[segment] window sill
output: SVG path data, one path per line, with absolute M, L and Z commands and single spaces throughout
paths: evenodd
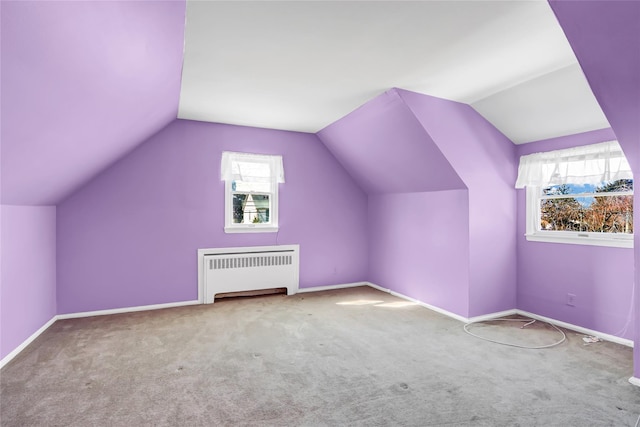
M 227 233 L 275 233 L 279 231 L 279 227 L 271 225 L 264 226 L 260 226 L 248 224 L 249 225 L 237 226 L 225 226 L 224 230 L 226 234 Z
M 534 234 L 525 234 L 527 241 L 567 244 L 584 245 L 625 248 L 633 248 L 634 246 L 633 238 L 606 238 L 589 236 L 591 237 L 583 237 L 567 235 L 563 235 L 559 236 L 540 233 L 536 233 Z

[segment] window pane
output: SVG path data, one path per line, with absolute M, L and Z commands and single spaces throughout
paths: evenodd
M 253 195 L 253 200 L 256 208 L 257 216 L 257 220 L 253 220 L 253 222 L 264 223 L 270 223 L 270 201 L 268 195 Z
M 619 180 L 610 182 L 602 182 L 595 191 L 600 193 L 607 192 L 605 193 L 616 192 L 620 192 L 633 191 L 633 179 L 623 179 Z
M 562 198 L 541 200 L 541 214 L 540 229 L 554 231 L 598 232 L 605 233 L 633 233 L 633 196 L 605 196 L 600 192 L 595 192 L 594 197 Z
M 633 191 L 633 179 L 621 179 L 623 180 L 609 181 L 603 181 L 596 185 L 590 184 L 584 184 L 580 185 L 572 184 L 565 184 L 548 187 L 543 190 L 543 195 L 561 195 L 565 194 L 568 195 L 575 194 L 611 192 L 622 192 Z
M 603 196 L 601 197 L 595 197 L 595 202 L 585 211 L 585 222 L 588 228 L 588 231 L 610 233 L 622 233 L 633 234 L 633 196 L 613 196 L 607 197 Z
M 245 194 L 233 194 L 233 223 L 242 223 L 243 219 L 243 214 L 244 206 L 247 195 Z
M 580 226 L 582 222 L 582 209 L 580 203 L 574 198 L 541 200 L 540 230 L 565 231 L 583 231 Z
M 243 224 L 270 223 L 270 199 L 269 195 L 241 194 L 233 194 L 233 222 L 239 224 Z
M 633 191 L 633 180 L 627 179 L 607 182 L 602 182 L 597 185 L 586 184 L 582 185 L 566 184 L 548 187 L 543 189 L 540 207 L 540 229 L 554 231 L 597 232 L 633 234 L 633 196 L 629 195 L 615 196 L 616 193 Z M 589 194 L 594 196 L 580 197 L 570 197 L 579 194 Z M 557 196 L 568 195 L 559 199 Z M 544 198 L 547 196 L 553 196 L 553 198 Z
M 594 193 L 596 189 L 596 185 L 586 184 L 582 185 L 568 184 L 558 185 L 549 187 L 544 189 L 543 192 L 544 195 L 564 195 L 588 193 Z

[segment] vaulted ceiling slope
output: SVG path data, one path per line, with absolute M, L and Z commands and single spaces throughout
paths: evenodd
M 633 167 L 640 168 L 640 1 L 629 1 L 567 2 L 553 0 L 551 5 L 582 67 L 592 89 Z M 637 174 L 640 170 L 633 170 Z
M 470 104 L 514 142 L 521 143 L 609 127 L 582 73 L 575 57 L 548 3 L 544 1 L 450 1 L 398 2 L 393 1 L 341 2 L 210 2 L 188 1 L 184 67 L 178 117 L 189 119 L 310 132 L 317 132 L 388 89 L 395 87 Z
M 519 143 L 610 127 L 587 83 L 555 16 L 546 2 L 462 1 L 394 2 L 250 2 L 152 1 L 99 2 L 33 1 L 0 1 L 2 57 L 1 66 L 1 203 L 31 205 L 56 204 L 88 180 L 178 116 L 182 118 L 315 133 L 393 86 L 469 104 L 514 142 Z
M 465 185 L 452 166 L 403 100 L 396 89 L 392 89 L 375 98 L 351 113 L 322 130 L 318 136 L 364 191 L 369 195 L 378 194 L 422 192 L 458 189 L 466 189 Z
M 368 195 L 399 193 L 410 193 L 464 189 L 473 189 L 475 194 L 485 191 L 490 193 L 485 199 L 493 199 L 492 194 L 505 187 L 512 193 L 515 177 L 515 146 L 490 123 L 468 105 L 400 89 L 390 89 L 316 134 Z
M 115 160 L 176 118 L 179 95 L 184 39 L 185 1 L 50 2 L 44 1 L 1 1 L 1 108 L 1 191 L 3 204 L 36 205 L 55 204 Z

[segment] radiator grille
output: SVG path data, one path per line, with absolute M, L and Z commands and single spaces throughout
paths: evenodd
M 260 255 L 258 256 L 234 257 L 223 258 L 225 257 L 218 257 L 214 259 L 209 259 L 209 270 L 232 269 L 275 266 L 291 265 L 293 261 L 291 255 Z
M 223 294 L 243 292 L 250 292 L 286 288 L 288 296 L 297 293 L 299 282 L 299 245 L 277 245 L 275 246 L 198 249 L 198 255 L 199 299 L 206 304 L 214 303 L 215 294 Z

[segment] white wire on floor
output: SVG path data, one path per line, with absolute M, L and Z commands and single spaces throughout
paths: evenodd
M 503 345 L 526 349 L 542 349 L 554 347 L 562 343 L 566 340 L 566 334 L 553 324 L 547 323 L 562 335 L 562 338 L 558 341 L 548 345 L 538 346 L 528 346 L 510 343 L 491 339 L 477 335 L 471 332 L 468 327 L 475 324 L 479 324 L 487 322 L 503 321 L 518 322 L 525 322 L 525 324 L 519 328 L 522 329 L 536 322 L 537 320 L 516 318 L 503 318 L 499 319 L 494 319 L 468 323 L 464 325 L 464 331 L 470 335 L 483 340 Z
M 632 322 L 634 309 L 635 299 L 635 287 L 633 281 L 631 283 L 631 293 L 629 310 L 628 311 L 626 323 L 624 325 L 619 331 L 613 334 L 613 335 L 621 337 L 627 332 L 628 328 Z M 637 427 L 639 426 L 634 426 Z
M 634 427 L 638 427 L 640 424 L 640 415 L 639 415 L 635 425 Z

